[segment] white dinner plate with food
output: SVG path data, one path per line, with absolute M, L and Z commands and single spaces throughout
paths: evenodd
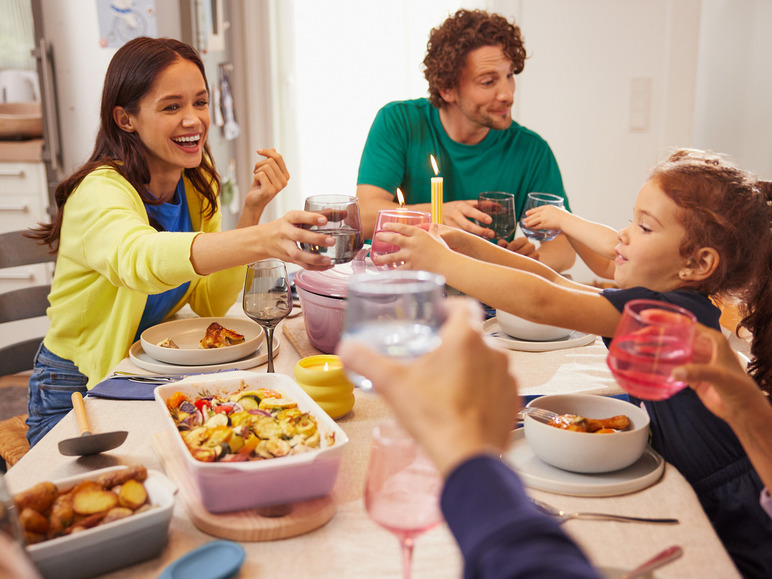
M 653 484 L 659 480 L 664 472 L 665 462 L 658 453 L 648 446 L 639 460 L 628 467 L 617 471 L 593 474 L 577 473 L 563 470 L 539 460 L 530 448 L 525 438 L 524 429 L 519 428 L 513 432 L 510 446 L 503 456 L 505 461 L 515 469 L 526 486 L 536 489 L 564 495 L 592 497 L 600 497 L 620 495 L 640 490 Z
M 483 328 L 485 335 L 490 337 L 499 345 L 508 349 L 515 350 L 533 352 L 541 352 L 578 347 L 590 344 L 594 342 L 597 337 L 593 334 L 588 334 L 577 331 L 572 331 L 567 337 L 556 340 L 548 341 L 532 341 L 515 338 L 507 334 L 502 330 L 495 317 L 484 322 Z
M 267 362 L 267 349 L 263 346 L 249 355 L 241 359 L 223 363 L 206 365 L 176 365 L 158 361 L 143 351 L 141 342 L 137 341 L 131 347 L 129 353 L 130 360 L 138 367 L 151 372 L 167 374 L 193 374 L 215 372 L 222 370 L 244 370 L 253 368 Z M 279 349 L 280 341 L 278 336 L 274 334 L 273 344 L 274 357 Z
M 143 351 L 155 360 L 169 364 L 185 366 L 198 366 L 219 364 L 242 359 L 257 351 L 263 339 L 263 329 L 255 322 L 248 319 L 220 317 L 201 317 L 174 320 L 153 326 L 141 333 L 140 340 Z M 211 347 L 204 347 L 201 342 L 205 341 Z

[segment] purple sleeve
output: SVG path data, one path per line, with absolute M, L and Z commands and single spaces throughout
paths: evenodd
M 575 543 L 563 533 L 556 522 L 535 510 L 526 496 L 519 478 L 505 463 L 491 456 L 481 455 L 464 462 L 451 473 L 446 482 L 441 499 L 441 507 L 446 520 L 460 547 L 465 561 L 464 578 L 506 578 L 529 577 L 597 578 L 598 574 Z

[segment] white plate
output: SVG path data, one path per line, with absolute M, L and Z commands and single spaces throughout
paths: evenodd
M 250 319 L 218 317 L 204 317 L 175 320 L 150 327 L 141 333 L 140 339 L 144 352 L 156 360 L 170 364 L 189 366 L 198 366 L 224 363 L 244 358 L 257 350 L 263 338 L 263 329 Z M 245 339 L 243 343 L 220 348 L 205 349 L 200 347 L 200 342 L 204 337 L 207 329 L 215 321 L 222 326 L 243 335 Z M 167 338 L 173 340 L 179 349 L 161 347 L 156 344 Z
M 627 468 L 608 473 L 586 474 L 570 472 L 551 466 L 537 458 L 525 440 L 523 428 L 519 428 L 513 432 L 511 445 L 504 455 L 504 459 L 515 469 L 526 486 L 540 490 L 573 496 L 600 497 L 620 495 L 640 490 L 653 484 L 660 479 L 664 470 L 665 462 L 659 454 L 648 446 L 639 460 Z
M 573 331 L 566 337 L 558 340 L 550 341 L 530 341 L 517 339 L 505 333 L 499 325 L 495 317 L 484 322 L 483 329 L 485 334 L 495 339 L 498 344 L 508 349 L 533 352 L 540 352 L 572 348 L 582 346 L 593 343 L 597 337 L 592 334 L 587 334 L 577 331 Z
M 216 372 L 220 370 L 236 369 L 241 370 L 249 369 L 267 362 L 266 348 L 260 348 L 247 357 L 226 363 L 196 366 L 188 365 L 174 365 L 158 361 L 144 352 L 140 341 L 136 341 L 131 347 L 129 353 L 130 360 L 138 367 L 152 372 L 163 373 L 195 374 L 199 373 Z M 280 341 L 278 336 L 274 335 L 273 342 L 274 357 L 279 349 Z

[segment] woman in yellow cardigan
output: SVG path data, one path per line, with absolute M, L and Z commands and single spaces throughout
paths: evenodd
M 298 242 L 332 246 L 334 240 L 301 227 L 326 223 L 323 215 L 295 210 L 269 223 L 258 224 L 265 206 L 286 185 L 289 175 L 281 155 L 269 148 L 257 152 L 265 158 L 255 164 L 254 179 L 235 230 L 221 231 L 218 176 L 206 142 L 210 124 L 208 86 L 200 57 L 192 47 L 172 39 L 137 38 L 118 49 L 108 68 L 103 89 L 99 129 L 94 150 L 88 162 L 56 188 L 57 213 L 52 223 L 39 226 L 31 235 L 59 251 L 47 310 L 51 325 L 37 356 L 29 390 L 28 440 L 33 445 L 71 409 L 71 393 L 92 388 L 123 358 L 144 329 L 158 323 L 187 304 L 200 316 L 223 316 L 236 299 L 244 281 L 244 265 L 271 256 L 312 269 L 331 268 L 330 258 L 299 250 Z

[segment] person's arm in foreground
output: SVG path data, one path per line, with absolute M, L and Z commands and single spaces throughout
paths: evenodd
M 401 423 L 422 445 L 445 479 L 441 505 L 445 518 L 461 549 L 465 562 L 465 577 L 597 577 L 596 573 L 579 548 L 562 531 L 557 523 L 537 512 L 530 503 L 516 474 L 500 460 L 500 454 L 506 449 L 519 402 L 516 381 L 509 373 L 507 355 L 486 346 L 481 331 L 481 312 L 473 300 L 449 300 L 449 319 L 441 330 L 442 346 L 410 363 L 395 363 L 393 359 L 377 354 L 367 346 L 345 339 L 337 348 L 345 366 L 369 378 L 391 407 Z
M 615 267 L 614 260 L 616 256 L 615 247 L 618 242 L 617 231 L 606 225 L 590 221 L 557 207 L 545 205 L 527 210 L 524 221 L 527 227 L 533 229 L 560 229 L 565 235 L 569 243 L 584 262 L 595 274 L 613 280 Z
M 396 245 L 400 248 L 398 252 L 374 257 L 376 265 L 402 262 L 401 268 L 434 272 L 444 276 L 448 285 L 494 308 L 501 309 L 534 322 L 562 327 L 603 336 L 613 335 L 621 314 L 596 288 L 568 280 L 542 263 L 515 253 L 454 228 L 432 225 L 427 232 L 420 228 L 396 223 L 387 223 L 384 231 L 377 236 L 380 241 Z
M 772 489 L 772 406 L 757 384 L 746 372 L 735 355 L 728 341 L 720 332 L 698 325 L 695 341 L 694 362 L 673 369 L 673 378 L 689 383 L 709 410 L 724 420 L 731 426 L 768 491 Z
M 514 253 L 528 257 L 539 261 L 557 272 L 562 272 L 572 267 L 575 263 L 576 253 L 570 242 L 565 235 L 559 235 L 551 241 L 540 243 L 538 248 L 525 237 L 518 237 L 509 242 L 503 240 L 499 242 L 499 246 L 503 247 Z

